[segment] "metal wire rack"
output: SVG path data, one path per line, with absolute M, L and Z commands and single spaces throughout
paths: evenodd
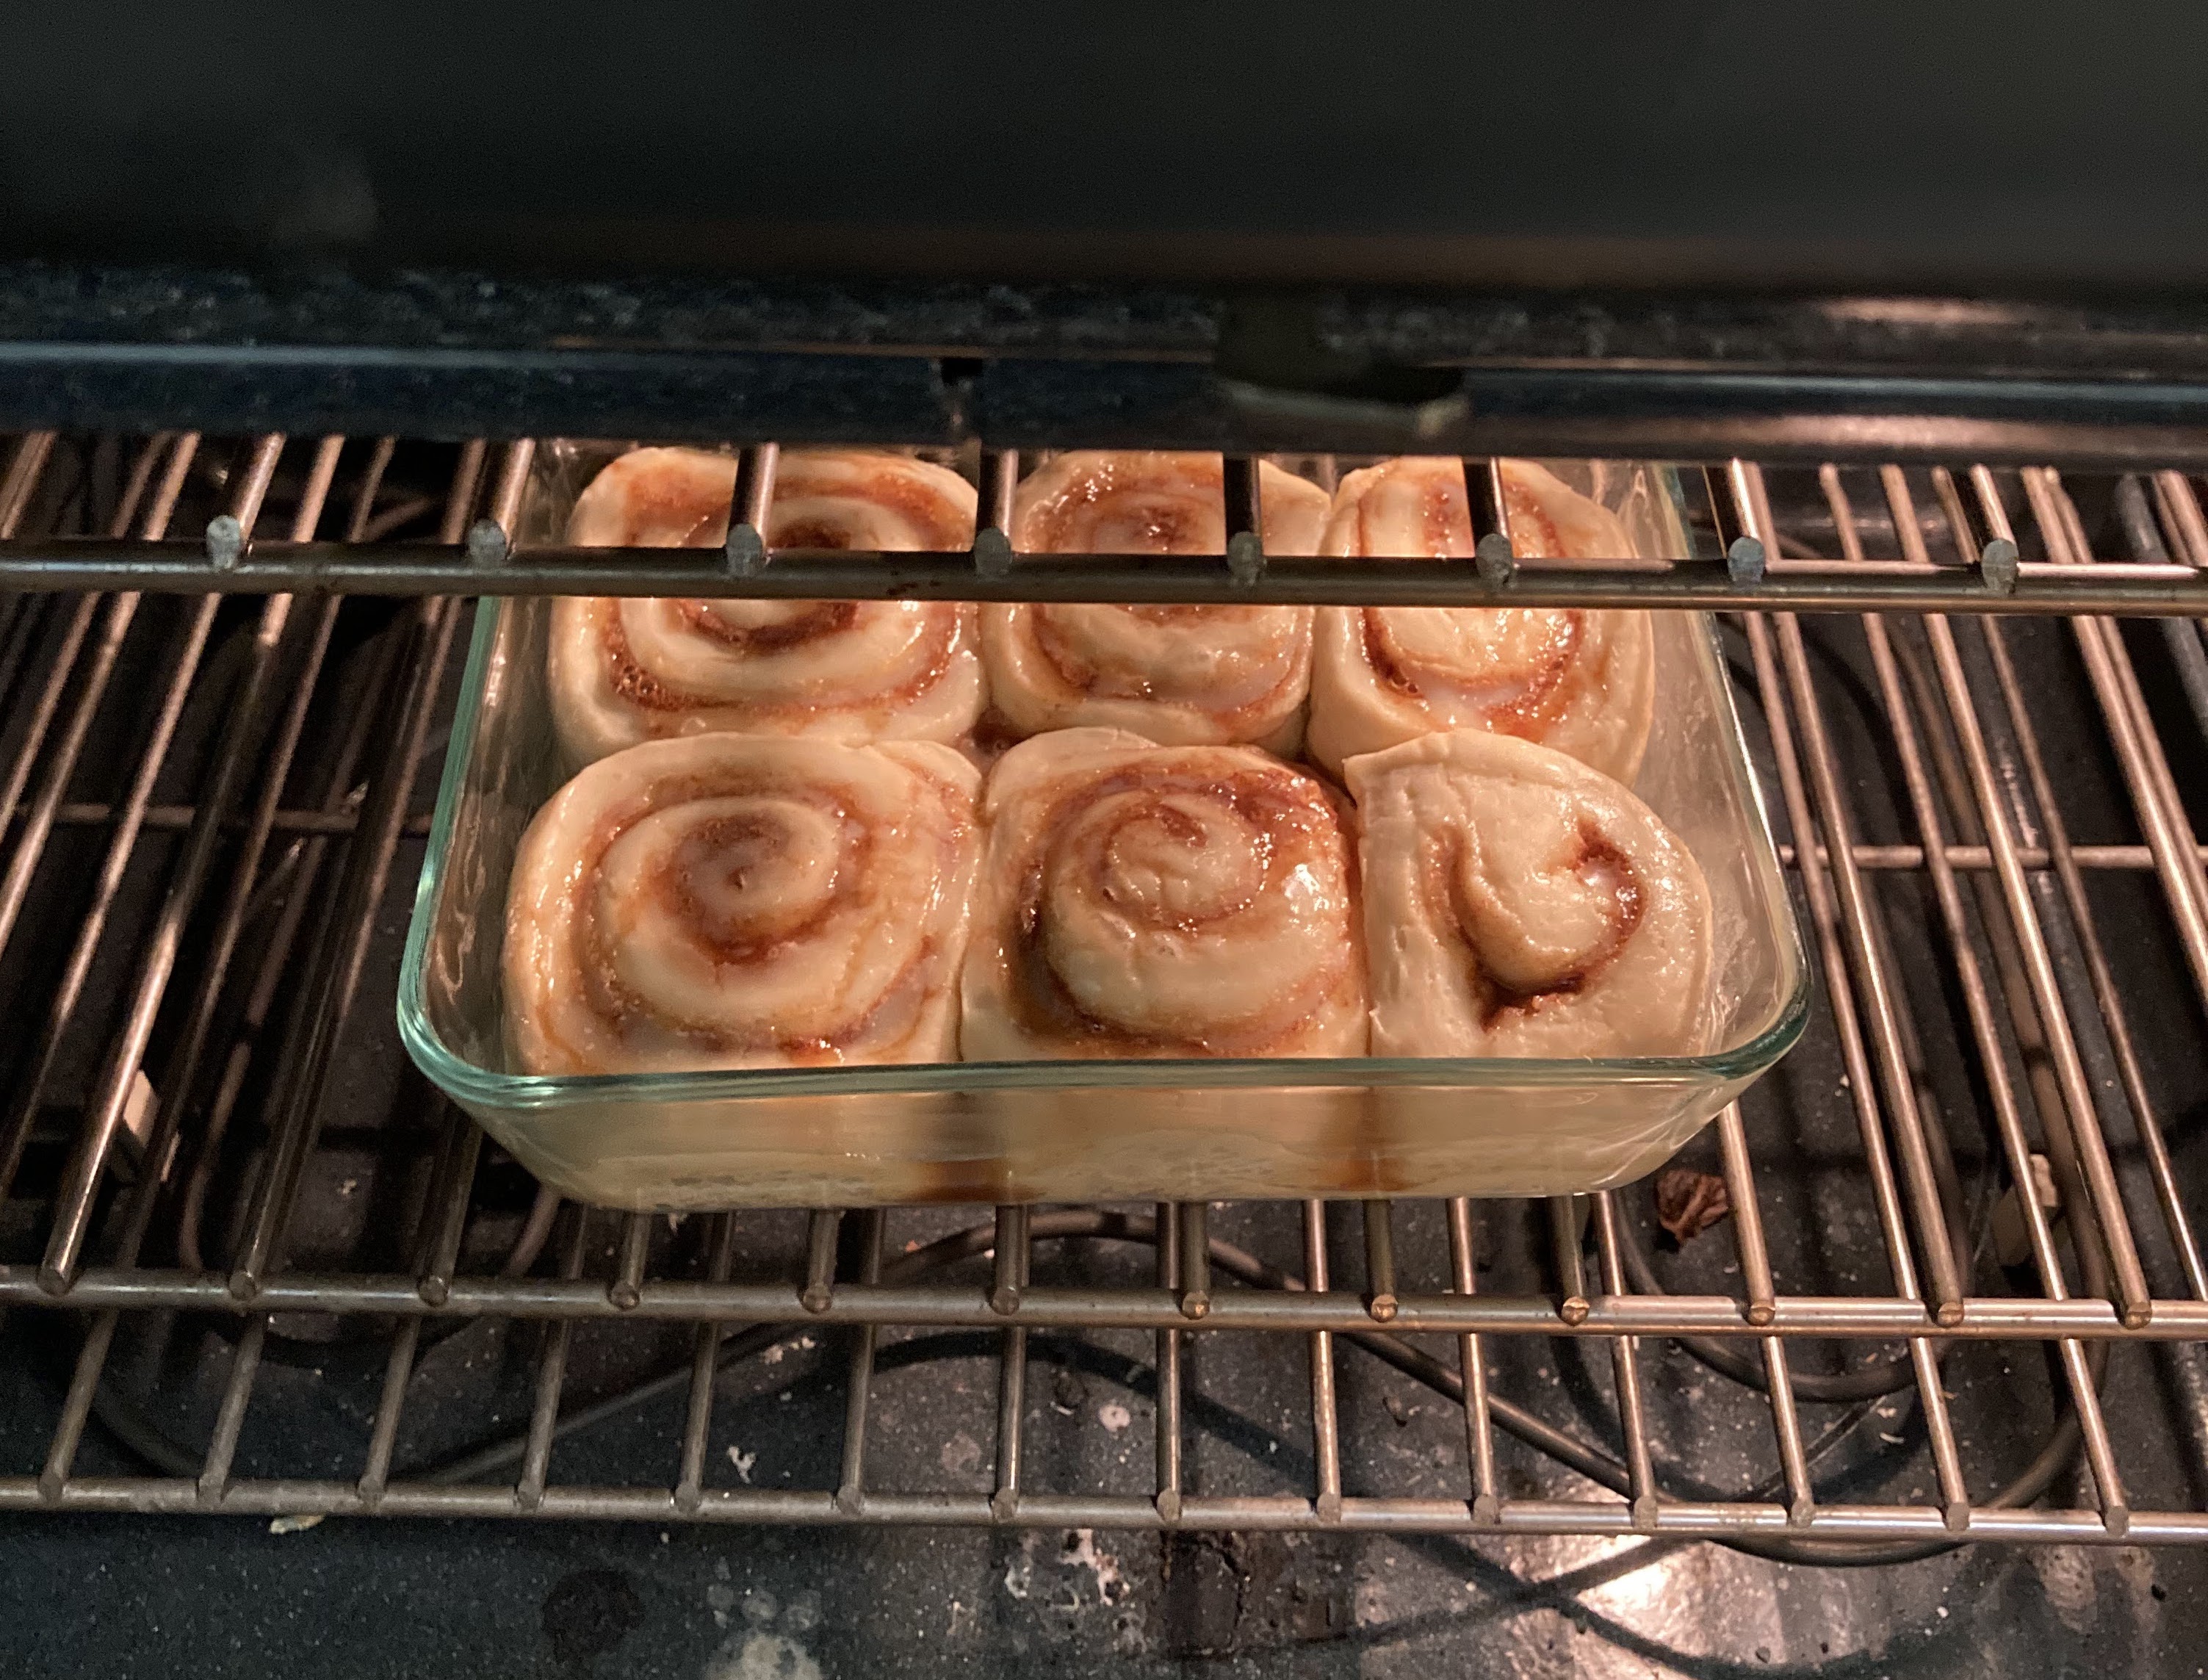
M 463 604 L 420 590 L 603 588 L 578 557 L 515 551 L 530 446 L 37 435 L 18 440 L 0 485 L 0 580 L 45 588 L 0 601 L 0 986 L 26 1028 L 0 1055 L 0 1508 L 56 1509 L 1635 1534 L 1712 1539 L 1785 1559 L 1875 1563 L 1979 1539 L 2208 1543 L 2208 1276 L 2197 1231 L 2207 1147 L 2208 870 L 2185 795 L 2208 751 L 2208 655 L 2192 621 L 2121 627 L 2085 608 L 2197 602 L 2208 536 L 2191 480 L 1871 465 L 1714 472 L 1701 561 L 1542 585 L 1529 567 L 1459 568 L 1443 594 L 1733 606 L 1725 630 L 1821 977 L 1819 1029 L 1660 1185 L 1540 1205 L 1452 1203 L 735 1214 L 680 1221 L 569 1208 L 536 1189 L 403 1065 L 386 1009 Z M 1154 1429 L 1139 1462 L 1053 1464 L 1053 1389 L 1029 1372 L 1077 1357 L 1115 1374 Z M 756 1486 L 724 1424 L 799 1349 L 824 1409 L 805 1482 Z M 903 1399 L 994 1452 L 884 1465 L 877 1403 L 933 1336 L 967 1365 Z M 621 587 L 835 592 L 829 556 L 666 561 Z M 931 588 L 1007 592 L 1030 581 L 984 530 L 975 556 L 921 557 Z M 1324 598 L 1245 548 L 1241 573 L 1190 568 L 1189 591 L 1215 598 Z M 1208 1352 L 1232 1336 L 1264 1347 L 1265 1393 L 1221 1394 Z M 1364 1355 L 1443 1402 L 1409 1436 L 1401 1388 L 1375 1383 Z M 454 1387 L 445 1347 L 486 1341 L 487 1385 Z M 1263 1413 L 1275 1451 L 1233 1455 L 1216 1443 Z M 752 451 L 738 495 L 760 497 L 771 453 Z M 986 466 L 984 510 L 999 507 L 1013 463 Z M 1905 609 L 1794 618 L 1780 604 Z M 1093 586 L 1096 558 L 1070 564 L 1065 591 Z M 88 572 L 33 563 L 92 553 Z

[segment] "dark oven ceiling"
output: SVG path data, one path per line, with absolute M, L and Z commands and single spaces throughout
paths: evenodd
M 2208 410 L 2208 115 L 2193 68 L 2208 57 L 2208 11 L 2170 0 L 2092 19 L 2047 3 L 2007 9 L 1996 28 L 1951 8 L 1751 8 L 1707 0 L 1605 9 L 1413 4 L 1346 21 L 1335 8 L 1074 6 L 942 15 L 907 7 L 825 26 L 803 9 L 659 3 L 607 15 L 578 7 L 327 8 L 250 18 L 200 3 L 88 25 L 59 8 L 12 21 L 0 147 L 0 424 L 867 441 L 1540 453 L 2178 462 L 2197 456 Z
M 2090 19 L 2044 0 L 2000 10 L 1887 4 L 1780 8 L 1684 0 L 1614 8 L 1413 3 L 1356 15 L 1299 0 L 1263 6 L 879 7 L 819 17 L 805 8 L 654 0 L 611 14 L 576 4 L 257 9 L 195 3 L 78 17 L 58 7 L 10 21 L 9 97 L 0 112 L 0 247 L 15 254 L 227 261 L 299 253 L 489 271 L 875 273 L 1017 280 L 2063 292 L 2194 285 L 2208 261 L 2208 106 L 2197 96 L 2208 17 L 2184 0 L 2105 8 Z

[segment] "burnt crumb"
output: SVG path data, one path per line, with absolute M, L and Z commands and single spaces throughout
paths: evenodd
M 1082 1378 L 1071 1370 L 1060 1366 L 1053 1376 L 1051 1402 L 1054 1410 L 1063 1415 L 1075 1415 L 1083 1409 L 1087 1395 L 1087 1388 Z
M 1683 1245 L 1729 1215 L 1731 1210 L 1729 1195 L 1724 1180 L 1717 1175 L 1687 1168 L 1670 1168 L 1658 1174 L 1653 1185 L 1658 1221 L 1677 1245 Z
M 1397 1426 L 1405 1426 L 1409 1423 L 1414 1412 L 1393 1391 L 1383 1393 L 1383 1401 L 1386 1410 Z

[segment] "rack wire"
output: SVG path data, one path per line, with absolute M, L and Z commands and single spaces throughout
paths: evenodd
M 1732 465 L 1716 505 L 1726 538 L 1713 554 L 1661 560 L 1623 556 L 1556 559 L 1515 555 L 1498 521 L 1497 492 L 1479 489 L 1491 462 L 1468 463 L 1475 512 L 1488 511 L 1479 563 L 1404 555 L 1377 569 L 1366 559 L 1269 555 L 1263 548 L 1250 456 L 1229 456 L 1246 489 L 1221 556 L 1015 554 L 1004 534 L 1010 504 L 991 495 L 970 549 L 948 553 L 766 549 L 757 521 L 771 495 L 776 445 L 741 451 L 741 501 L 722 549 L 521 545 L 489 516 L 423 537 L 387 536 L 376 543 L 317 541 L 311 532 L 266 539 L 233 509 L 213 514 L 195 534 L 172 533 L 170 521 L 138 531 L 0 537 L 0 588 L 181 592 L 339 591 L 392 596 L 577 594 L 1027 601 L 1576 607 L 1620 604 L 1698 609 L 1905 610 L 2018 615 L 2121 613 L 2208 616 L 2208 578 L 2197 562 L 2199 530 L 2179 524 L 2177 557 L 2158 547 L 2144 557 L 2095 560 L 2085 543 L 2023 557 L 2004 522 L 1937 561 L 1921 543 L 1899 558 L 1802 556 L 1777 550 L 1732 513 L 1749 489 L 1747 463 Z M 985 491 L 1017 479 L 1019 452 L 974 451 Z M 35 433 L 20 442 L 9 483 L 34 482 L 52 435 Z M 2175 495 L 2169 517 L 2199 509 L 2181 473 L 2157 473 L 2157 495 Z M 525 469 L 531 447 L 525 441 L 507 452 Z
M 1730 1218 L 1657 1250 L 1658 1208 L 1641 1186 L 1556 1202 L 854 1210 L 670 1221 L 567 1207 L 534 1187 L 402 1065 L 386 1006 L 465 604 L 446 595 L 348 599 L 327 591 L 442 588 L 827 589 L 829 560 L 741 549 L 670 570 L 579 572 L 572 558 L 514 550 L 531 445 L 35 435 L 17 440 L 0 484 L 0 543 L 11 565 L 94 547 L 122 591 L 20 593 L 0 601 L 0 986 L 25 1023 L 0 1086 L 0 1371 L 15 1372 L 0 1448 L 0 1509 L 1563 1533 L 1701 1537 L 1801 1562 L 1876 1563 L 1975 1540 L 2208 1544 L 2208 1277 L 2200 1240 L 2208 868 L 2185 789 L 2208 746 L 2208 656 L 2192 622 L 2122 627 L 2085 606 L 2207 602 L 2208 533 L 2191 479 L 1868 465 L 1713 472 L 1701 560 L 1549 593 L 1527 566 L 1456 567 L 1446 598 L 1678 603 L 1683 574 L 1725 579 L 1725 633 L 1820 975 L 1819 1030 L 1687 1158 L 1695 1198 Z M 1050 1392 L 1029 1373 L 1077 1341 L 1115 1360 L 1155 1431 L 1147 1474 L 1069 1478 L 1042 1453 Z M 841 1370 L 813 1485 L 753 1486 L 716 1414 L 797 1347 Z M 969 1472 L 880 1462 L 882 1371 L 915 1335 L 952 1338 L 990 1374 L 932 1411 L 994 1442 Z M 1208 1384 L 1223 1338 L 1249 1338 L 1297 1392 L 1283 1467 L 1239 1474 L 1205 1445 L 1237 1403 Z M 1453 1423 L 1415 1476 L 1375 1451 L 1371 1359 L 1441 1400 Z M 520 1431 L 427 1378 L 443 1341 L 495 1329 Z M 287 1348 L 366 1348 L 321 1432 L 285 1430 Z M 1033 580 L 993 541 L 1016 461 L 990 460 L 975 555 L 921 558 L 975 594 Z M 1728 1486 L 1691 1394 L 1715 1377 L 1761 1442 Z M 1240 567 L 1191 562 L 1201 599 L 1302 598 L 1244 544 Z M 764 503 L 771 452 L 751 453 L 738 513 Z M 2028 1420 L 2024 1449 L 1995 1444 L 1995 1418 Z M 1801 619 L 1772 606 L 1887 609 Z M 198 560 L 159 545 L 196 528 Z

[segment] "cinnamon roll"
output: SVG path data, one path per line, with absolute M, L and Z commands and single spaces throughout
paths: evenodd
M 1708 1033 L 1713 913 L 1701 871 L 1690 854 L 1640 800 L 1617 783 L 1560 752 L 1509 736 L 1458 729 L 1349 759 L 1346 779 L 1359 811 L 1365 923 L 1371 955 L 1372 1053 L 1401 1056 L 1563 1057 L 1665 1056 L 1700 1053 Z
M 956 740 L 970 730 L 983 706 L 971 606 L 950 603 L 570 598 L 555 603 L 550 635 L 549 682 L 558 735 L 570 763 L 578 765 L 645 740 L 721 732 L 801 735 L 852 742 L 884 739 Z M 962 549 L 972 543 L 976 493 L 958 474 L 906 456 L 865 451 L 802 451 L 781 456 L 766 535 L 771 546 L 887 550 Z M 736 465 L 733 457 L 685 449 L 644 447 L 615 459 L 582 492 L 569 522 L 569 542 L 579 546 L 711 546 L 725 540 Z
M 982 648 L 993 703 L 1014 735 L 1089 725 L 1125 728 L 1167 744 L 1253 742 L 1288 753 L 1299 742 L 1311 666 L 1311 609 L 1290 606 L 984 605 L 981 617 Z M 1221 457 L 1203 453 L 1074 451 L 1057 457 L 1018 486 L 1011 539 L 1021 552 L 1224 554 L 1226 533 Z M 1315 553 L 1330 502 L 1323 490 L 1266 462 L 1259 465 L 1263 537 L 1269 552 L 1297 555 Z
M 502 972 L 509 1041 L 519 1068 L 532 1073 L 586 1074 L 955 1059 L 957 982 L 980 843 L 974 810 L 979 773 L 952 747 L 915 741 L 856 747 L 826 741 L 718 735 L 643 743 L 586 766 L 536 815 L 519 846 L 508 890 Z
M 1551 609 L 1328 608 L 1318 611 L 1311 687 L 1311 756 L 1335 771 L 1350 755 L 1379 750 L 1432 730 L 1473 727 L 1545 743 L 1629 784 L 1639 767 L 1653 713 L 1655 654 L 1646 613 Z M 1450 458 L 1403 458 L 1347 474 L 1339 488 L 1321 549 L 1329 555 L 1444 558 L 1474 551 L 1461 462 Z M 1508 461 L 1503 471 L 1507 517 L 1515 552 L 1525 557 L 1622 559 L 1631 554 L 1629 539 L 1616 516 L 1532 462 Z
M 1312 777 L 1251 747 L 1158 746 L 1125 731 L 1089 729 L 1054 733 L 1016 745 L 993 769 L 983 800 L 988 837 L 963 984 L 962 1052 L 967 1059 L 1360 1055 L 1366 1043 L 1364 968 L 1352 843 L 1328 789 Z

